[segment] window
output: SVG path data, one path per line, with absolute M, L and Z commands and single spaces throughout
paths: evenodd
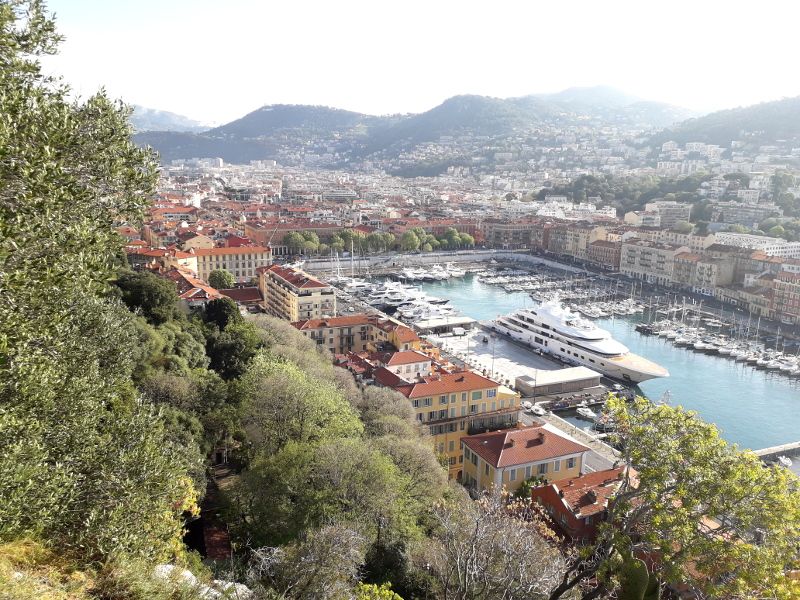
M 539 475 L 543 475 L 547 473 L 547 465 L 548 464 L 544 463 L 538 465 L 538 469 L 537 470 Z
M 467 394 L 468 393 L 464 392 L 461 395 L 461 401 L 464 402 L 467 400 Z
M 424 415 L 422 413 L 418 413 L 416 416 L 418 421 L 423 421 Z
M 455 393 L 450 396 L 450 403 L 456 403 L 457 398 Z
M 450 466 L 454 466 L 456 463 L 456 458 L 454 457 L 450 457 L 449 460 L 449 464 Z
M 428 414 L 428 420 L 433 420 L 435 419 L 436 411 L 429 411 Z
M 449 452 L 453 452 L 454 450 L 455 441 L 454 440 L 450 440 L 448 444 L 448 450 Z
M 531 466 L 527 466 L 525 469 L 525 478 L 530 480 L 532 467 Z
M 505 408 L 506 402 L 505 400 L 501 400 L 501 401 L 500 405 L 501 409 Z
M 516 469 L 511 469 L 509 472 L 509 481 L 515 481 L 516 479 Z
M 448 399 L 447 395 L 443 395 L 441 396 L 440 397 L 440 404 L 446 404 L 448 403 Z
M 571 458 L 567 460 L 567 468 L 570 469 L 574 468 L 576 459 L 575 458 Z
M 466 412 L 467 408 L 466 406 L 462 406 L 461 409 L 461 416 L 466 416 Z
M 472 392 L 472 400 L 480 400 L 482 397 L 482 391 L 476 391 Z
M 425 398 L 424 401 L 424 406 L 431 406 L 432 404 L 432 398 Z
M 450 416 L 451 418 L 455 418 L 456 416 L 456 408 L 454 407 L 450 409 Z
M 464 447 L 464 456 L 468 461 L 470 457 L 470 452 L 469 448 Z
M 485 466 L 485 475 L 489 476 L 489 466 L 487 463 Z
M 476 404 L 474 404 L 470 406 L 470 413 L 472 414 L 476 414 L 478 409 L 478 405 Z
M 491 389 L 487 391 L 487 396 L 488 398 L 492 398 L 496 396 L 497 390 L 493 389 Z
M 446 410 L 448 409 L 443 409 L 438 411 L 439 419 L 443 419 L 447 418 L 448 411 Z
M 491 410 L 494 411 L 496 410 L 496 402 L 492 402 L 491 405 Z
M 554 472 L 556 472 L 560 471 L 561 460 L 555 460 L 553 464 L 553 468 Z
M 415 399 L 413 400 L 412 401 L 412 406 L 415 408 L 419 408 L 420 404 L 419 399 Z

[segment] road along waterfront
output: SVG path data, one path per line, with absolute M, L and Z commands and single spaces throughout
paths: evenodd
M 800 432 L 800 382 L 775 373 L 758 370 L 750 366 L 722 357 L 697 353 L 674 345 L 663 338 L 643 336 L 633 329 L 642 317 L 613 318 L 595 320 L 597 325 L 610 331 L 615 338 L 631 350 L 667 368 L 671 374 L 669 378 L 649 380 L 640 385 L 641 392 L 657 401 L 668 391 L 672 403 L 697 411 L 704 420 L 715 423 L 721 430 L 724 438 L 743 447 L 757 449 L 796 441 Z M 506 292 L 501 288 L 481 283 L 477 277 L 468 276 L 463 279 L 423 283 L 419 287 L 429 294 L 450 299 L 450 304 L 466 315 L 479 320 L 491 319 L 519 308 L 536 305 L 526 292 Z

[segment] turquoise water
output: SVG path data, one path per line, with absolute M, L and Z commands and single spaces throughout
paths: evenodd
M 669 370 L 671 377 L 646 381 L 639 386 L 649 398 L 659 399 L 666 391 L 670 391 L 671 402 L 698 412 L 702 418 L 717 425 L 726 439 L 743 447 L 757 449 L 800 440 L 800 381 L 750 367 L 723 357 L 702 354 L 676 347 L 663 338 L 641 335 L 633 329 L 639 318 L 597 319 L 597 325 L 610 331 L 614 337 L 635 352 L 662 365 Z M 482 284 L 475 278 L 468 276 L 463 279 L 444 282 L 424 283 L 420 287 L 432 295 L 449 298 L 451 304 L 465 314 L 479 320 L 490 319 L 522 307 L 529 307 L 535 304 L 525 292 L 506 293 L 501 287 Z

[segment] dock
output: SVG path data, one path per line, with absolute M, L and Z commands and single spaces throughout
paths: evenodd
M 754 451 L 756 455 L 760 457 L 764 463 L 776 463 L 779 456 L 786 456 L 794 461 L 790 469 L 794 474 L 800 476 L 800 441 L 789 443 L 770 447 Z

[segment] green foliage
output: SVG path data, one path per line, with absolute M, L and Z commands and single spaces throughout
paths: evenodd
M 391 584 L 385 583 L 380 585 L 359 583 L 356 590 L 356 600 L 403 600 L 401 596 L 392 591 Z
M 284 236 L 283 240 L 283 244 L 287 246 L 290 250 L 296 253 L 301 251 L 305 243 L 304 239 L 300 233 L 296 232 L 289 232 Z
M 261 344 L 261 339 L 256 329 L 249 323 L 230 323 L 221 331 L 215 327 L 206 333 L 206 350 L 210 363 L 210 368 L 217 372 L 223 379 L 228 380 L 235 379 L 244 373 L 250 360 L 256 353 Z
M 182 446 L 170 438 L 160 413 L 137 401 L 132 377 L 139 333 L 136 318 L 111 296 L 109 283 L 118 264 L 119 239 L 112 226 L 119 221 L 135 222 L 143 213 L 156 178 L 155 156 L 131 143 L 125 109 L 99 94 L 81 103 L 67 99 L 68 90 L 41 77 L 36 55 L 52 52 L 57 40 L 40 2 L 0 2 L 0 149 L 0 296 L 0 458 L 0 541 L 27 536 L 47 540 L 61 550 L 88 558 L 100 558 L 120 552 L 161 559 L 179 551 L 183 511 L 194 507 L 196 492 L 188 475 L 199 460 L 196 445 Z M 123 295 L 156 323 L 167 321 L 174 307 L 174 291 L 145 276 L 126 274 Z
M 213 323 L 221 330 L 226 329 L 229 324 L 242 324 L 244 320 L 235 301 L 228 297 L 218 298 L 207 303 L 203 312 L 203 319 L 208 323 Z
M 672 228 L 672 230 L 682 234 L 690 234 L 694 229 L 693 225 L 686 221 L 680 221 L 675 224 Z
M 112 559 L 99 566 L 78 564 L 70 557 L 29 540 L 21 540 L 13 543 L 0 545 L 0 598 L 18 600 L 99 600 L 127 600 L 131 599 L 164 600 L 200 600 L 203 596 L 198 588 L 176 577 L 169 579 L 155 578 L 152 564 L 142 560 L 119 556 Z M 194 572 L 205 578 L 204 568 L 194 564 Z
M 363 428 L 355 412 L 347 401 L 331 383 L 313 377 L 293 363 L 285 361 L 262 352 L 254 357 L 241 380 L 239 387 L 244 406 L 243 420 L 256 451 L 272 454 L 291 441 L 306 444 L 311 444 L 340 437 L 359 436 Z
M 132 310 L 138 310 L 151 324 L 158 325 L 175 318 L 178 297 L 175 285 L 172 281 L 160 277 L 148 272 L 137 272 L 129 271 L 121 273 L 116 282 L 121 291 L 122 300 Z
M 400 245 L 402 250 L 407 251 L 413 251 L 419 249 L 420 245 L 420 240 L 418 236 L 412 231 L 407 231 L 401 236 Z
M 618 427 L 614 440 L 623 447 L 624 463 L 635 466 L 636 476 L 627 471 L 591 556 L 595 566 L 577 562 L 574 573 L 582 573 L 577 580 L 598 576 L 610 586 L 613 569 L 607 558 L 617 549 L 623 555 L 630 551 L 659 557 L 656 576 L 668 583 L 689 583 L 709 597 L 766 597 L 789 598 L 792 592 L 782 566 L 794 564 L 800 532 L 800 491 L 797 478 L 783 468 L 765 468 L 755 454 L 727 445 L 714 426 L 703 422 L 694 413 L 664 405 L 655 405 L 639 397 L 631 405 L 612 397 L 607 407 Z
M 215 269 L 209 274 L 208 281 L 210 286 L 216 289 L 230 289 L 234 287 L 236 282 L 232 273 L 224 269 Z
M 650 587 L 651 576 L 648 571 L 647 566 L 642 560 L 629 555 L 625 557 L 619 574 L 620 582 L 620 591 L 617 597 L 621 600 L 644 600 L 646 593 Z

